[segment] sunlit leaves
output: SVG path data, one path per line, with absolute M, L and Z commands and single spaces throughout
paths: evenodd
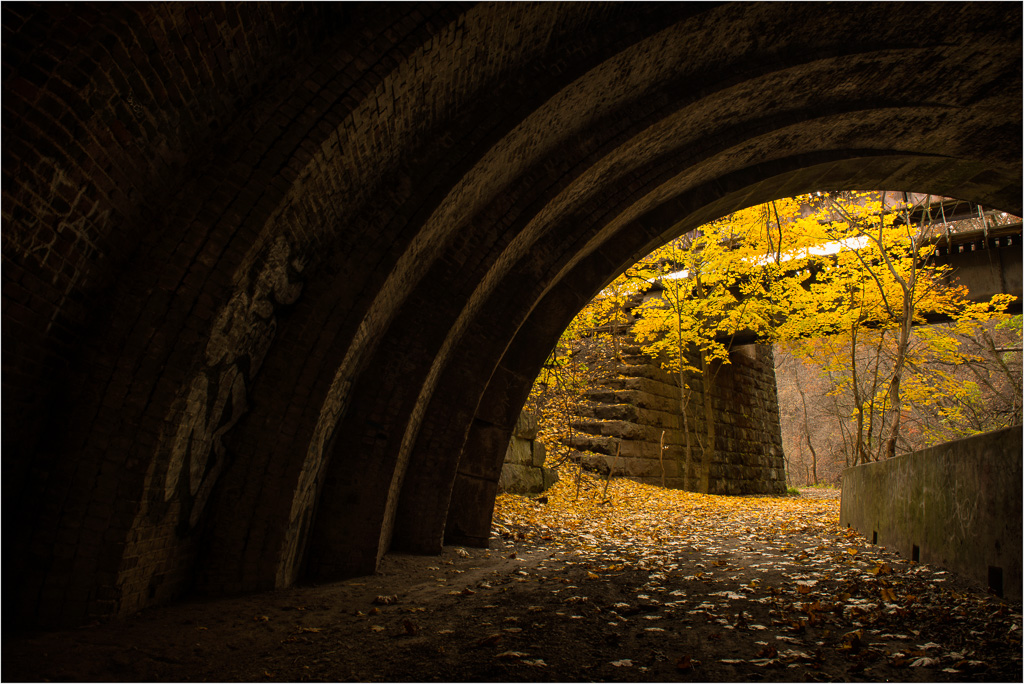
M 1019 650 L 1020 617 L 983 595 L 971 595 L 946 589 L 947 572 L 903 560 L 837 524 L 838 500 L 778 497 L 720 497 L 659 488 L 615 479 L 609 485 L 610 504 L 601 497 L 601 487 L 584 488 L 577 499 L 572 484 L 560 482 L 547 492 L 547 503 L 510 495 L 499 495 L 495 511 L 496 531 L 507 540 L 544 549 L 546 561 L 540 568 L 510 572 L 536 586 L 537 595 L 549 595 L 544 606 L 520 604 L 523 618 L 533 610 L 580 629 L 599 629 L 610 635 L 606 654 L 594 667 L 641 670 L 684 673 L 720 679 L 723 667 L 735 668 L 733 679 L 747 680 L 761 668 L 800 668 L 833 673 L 865 671 L 867 679 L 902 679 L 896 671 L 911 667 L 977 673 L 992 672 L 991 654 Z M 618 647 L 638 634 L 665 654 L 661 660 L 642 649 Z M 533 652 L 544 640 L 535 637 L 521 645 L 502 642 L 501 650 L 516 648 Z M 699 634 L 699 651 L 689 652 L 683 635 Z M 791 678 L 806 679 L 802 671 Z
M 936 265 L 927 227 L 910 222 L 911 206 L 884 193 L 853 192 L 804 195 L 753 206 L 698 227 L 649 254 L 612 283 L 573 320 L 535 382 L 528 406 L 540 414 L 541 436 L 558 463 L 570 455 L 574 418 L 580 415 L 587 389 L 619 376 L 620 333 L 627 325 L 647 356 L 658 359 L 664 370 L 680 376 L 680 413 L 691 412 L 688 383 L 728 362 L 731 336 L 746 331 L 765 341 L 787 341 L 797 356 L 820 364 L 831 385 L 829 396 L 844 405 L 857 446 L 846 449 L 855 461 L 888 455 L 897 436 L 905 447 L 911 433 L 927 443 L 964 436 L 993 427 L 977 417 L 984 396 L 996 390 L 968 382 L 940 366 L 956 367 L 977 360 L 956 338 L 971 335 L 980 323 L 1005 307 L 1011 296 L 999 295 L 984 303 L 970 303 L 948 267 Z M 943 328 L 922 326 L 927 314 L 948 316 L 956 322 Z M 645 303 L 627 311 L 630 296 L 649 289 Z M 715 438 L 695 435 L 709 450 Z

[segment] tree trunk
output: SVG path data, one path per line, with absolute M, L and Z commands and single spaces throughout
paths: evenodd
M 812 468 L 813 484 L 818 485 L 818 478 L 816 469 L 817 463 L 817 457 L 816 452 L 811 441 L 810 430 L 805 393 L 800 385 L 799 375 L 797 375 L 797 388 L 801 398 L 804 419 L 803 430 L 806 442 L 812 457 Z
M 665 448 L 664 444 L 665 432 L 666 431 L 662 430 L 659 445 L 659 460 L 661 471 L 661 484 L 662 488 L 666 488 L 666 473 L 664 463 L 664 452 Z
M 864 440 L 864 427 L 863 402 L 860 396 L 857 372 L 856 356 L 857 336 L 857 325 L 855 322 L 851 327 L 850 356 L 852 377 L 851 386 L 853 394 L 854 406 L 856 411 L 857 425 L 855 448 L 853 459 L 853 465 L 855 466 L 862 462 L 867 462 Z
M 889 408 L 893 417 L 881 456 L 886 459 L 895 457 L 896 445 L 902 416 L 900 386 L 908 349 L 913 318 L 912 292 L 905 295 L 903 305 L 903 318 L 901 322 L 900 335 L 891 383 L 889 388 L 888 397 Z
M 707 438 L 703 451 L 703 462 L 701 472 L 700 492 L 708 495 L 710 488 L 710 473 L 715 454 L 715 428 L 714 411 L 711 398 L 712 382 L 710 371 L 710 365 L 703 350 L 700 355 L 704 397 L 705 429 Z

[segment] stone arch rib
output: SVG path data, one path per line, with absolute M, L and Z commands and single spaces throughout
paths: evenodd
M 745 204 L 801 190 L 899 188 L 952 195 L 1020 213 L 1020 9 L 986 5 L 917 5 L 913 13 L 885 3 L 858 6 L 754 5 L 520 3 L 424 5 L 118 6 L 102 16 L 85 7 L 4 6 L 5 121 L 3 278 L 5 506 L 28 506 L 33 522 L 13 543 L 20 565 L 6 576 L 27 588 L 5 617 L 52 625 L 126 613 L 194 591 L 223 594 L 372 571 L 388 547 L 436 552 L 444 539 L 484 543 L 499 461 L 530 380 L 571 315 L 631 260 L 683 230 Z M 956 25 L 955 35 L 920 29 Z

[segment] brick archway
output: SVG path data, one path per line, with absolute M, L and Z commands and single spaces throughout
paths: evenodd
M 912 15 L 895 6 L 729 5 L 711 7 L 660 3 L 592 7 L 574 4 L 442 6 L 258 5 L 221 11 L 204 5 L 122 6 L 108 13 L 27 5 L 4 8 L 5 132 L 4 187 L 4 511 L 31 522 L 6 542 L 19 564 L 4 576 L 23 588 L 4 614 L 51 625 L 128 612 L 189 591 L 220 593 L 285 586 L 305 573 L 321 580 L 371 570 L 389 546 L 431 552 L 447 537 L 470 543 L 486 536 L 500 456 L 532 376 L 574 311 L 637 256 L 703 221 L 754 202 L 806 190 L 897 188 L 956 196 L 1020 214 L 1020 10 L 999 5 L 917 5 Z

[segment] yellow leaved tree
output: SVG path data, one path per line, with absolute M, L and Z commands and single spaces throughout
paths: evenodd
M 966 387 L 936 367 L 940 364 L 957 365 L 976 360 L 959 341 L 976 330 L 980 322 L 1003 310 L 1014 297 L 1000 294 L 985 303 L 969 302 L 966 289 L 951 280 L 950 266 L 934 264 L 935 243 L 928 238 L 935 227 L 922 220 L 915 225 L 910 219 L 911 206 L 906 202 L 887 203 L 885 193 L 854 193 L 843 200 L 827 195 L 815 203 L 814 216 L 826 244 L 843 246 L 830 257 L 807 257 L 804 272 L 784 278 L 790 314 L 776 330 L 777 340 L 817 339 L 792 345 L 796 355 L 822 363 L 833 382 L 832 394 L 849 394 L 856 426 L 850 439 L 854 463 L 894 456 L 904 414 L 914 405 L 923 406 L 963 394 Z M 939 315 L 954 322 L 951 326 L 929 327 L 924 324 Z
M 711 391 L 719 368 L 729 362 L 729 348 L 736 334 L 742 332 L 767 339 L 787 310 L 788 296 L 782 283 L 783 271 L 789 267 L 790 252 L 811 246 L 803 232 L 786 232 L 793 223 L 801 221 L 802 198 L 789 198 L 739 211 L 687 233 L 646 257 L 637 266 L 639 273 L 655 284 L 659 297 L 650 297 L 639 309 L 640 318 L 632 331 L 647 355 L 659 359 L 664 369 L 678 376 L 679 402 L 685 441 L 685 468 L 694 468 L 694 437 L 701 452 L 698 483 L 699 492 L 709 492 L 711 463 L 715 460 L 716 434 Z M 699 377 L 703 394 L 703 430 L 690 429 L 698 422 L 690 413 L 694 391 L 688 379 Z
M 786 342 L 797 357 L 819 361 L 836 397 L 844 394 L 853 424 L 847 436 L 853 463 L 894 456 L 903 415 L 910 406 L 945 403 L 946 418 L 954 421 L 957 402 L 948 399 L 971 390 L 935 365 L 966 363 L 973 358 L 957 340 L 969 334 L 980 321 L 1003 309 L 1009 298 L 1000 295 L 989 302 L 973 305 L 950 277 L 949 268 L 934 263 L 929 223 L 911 221 L 911 203 L 876 193 L 818 193 L 782 199 L 735 212 L 680 236 L 641 260 L 589 304 L 566 332 L 534 388 L 531 400 L 549 406 L 549 416 L 569 427 L 588 383 L 609 370 L 592 361 L 583 374 L 573 360 L 581 350 L 608 344 L 607 358 L 618 359 L 617 332 L 631 321 L 625 304 L 637 291 L 649 290 L 643 304 L 633 310 L 632 336 L 678 380 L 687 469 L 699 468 L 698 489 L 707 493 L 717 443 L 712 401 L 704 400 L 702 421 L 692 413 L 695 381 L 707 397 L 737 335 L 767 343 Z M 955 323 L 943 328 L 925 328 L 926 316 L 943 316 Z M 549 391 L 553 381 L 565 391 L 558 402 Z M 567 428 L 548 427 L 551 434 Z

